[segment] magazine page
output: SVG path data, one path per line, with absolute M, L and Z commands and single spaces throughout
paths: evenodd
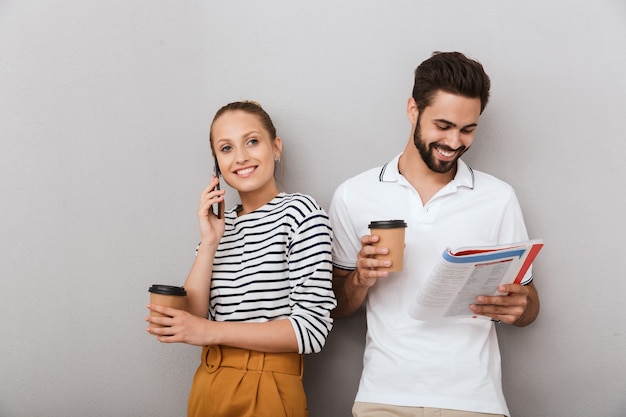
M 490 247 L 462 248 L 456 251 L 447 249 L 423 286 L 418 290 L 415 300 L 409 314 L 419 320 L 430 321 L 444 318 L 465 316 L 476 317 L 468 307 L 475 303 L 478 295 L 504 295 L 497 291 L 498 285 L 508 283 L 521 282 L 539 251 L 543 247 L 543 243 L 540 239 L 507 245 Z

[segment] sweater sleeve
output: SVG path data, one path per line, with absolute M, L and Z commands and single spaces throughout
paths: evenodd
M 331 329 L 333 322 L 329 312 L 336 306 L 336 302 L 332 287 L 331 245 L 332 235 L 328 215 L 319 207 L 305 215 L 303 220 L 298 224 L 289 248 L 290 303 L 291 311 L 290 320 L 293 326 L 298 341 L 299 353 L 316 353 L 320 352 Z

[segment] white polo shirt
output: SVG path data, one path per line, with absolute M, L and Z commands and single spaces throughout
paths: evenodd
M 336 189 L 329 211 L 334 236 L 333 245 L 333 266 L 345 269 L 355 269 L 361 236 L 369 234 L 368 224 L 373 220 L 403 219 L 407 222 L 404 270 L 379 281 L 370 289 L 366 300 L 368 328 L 364 358 L 364 366 L 356 401 L 390 404 L 394 405 L 443 408 L 509 415 L 501 386 L 500 352 L 494 325 L 490 321 L 465 318 L 433 323 L 421 322 L 410 317 L 408 313 L 417 290 L 424 281 L 445 249 L 466 246 L 504 244 L 528 239 L 519 203 L 511 186 L 493 176 L 473 170 L 459 159 L 456 177 L 424 205 L 417 192 L 398 170 L 399 154 L 385 166 L 369 170 L 346 181 Z M 530 272 L 523 283 L 530 283 Z

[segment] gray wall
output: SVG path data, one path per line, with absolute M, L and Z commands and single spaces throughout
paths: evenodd
M 148 286 L 152 283 L 182 283 L 190 266 L 198 236 L 195 213 L 198 196 L 212 172 L 206 132 L 215 109 L 229 101 L 247 98 L 259 100 L 273 116 L 286 147 L 285 189 L 311 193 L 327 208 L 334 188 L 345 178 L 393 157 L 404 146 L 410 127 L 404 115 L 414 67 L 434 50 L 460 50 L 482 61 L 493 80 L 492 99 L 483 116 L 476 142 L 467 159 L 473 167 L 496 175 L 516 186 L 531 236 L 547 242 L 536 264 L 536 282 L 543 303 L 540 319 L 527 329 L 500 327 L 505 389 L 514 417 L 626 416 L 626 334 L 624 296 L 626 292 L 625 197 L 626 6 L 623 1 L 532 0 L 519 3 L 496 0 L 408 1 L 229 2 L 189 1 L 0 0 L 0 335 L 0 417 L 101 416 L 184 416 L 188 391 L 198 359 L 198 347 L 160 344 L 144 332 Z M 306 380 L 312 417 L 348 416 L 360 373 L 364 323 L 362 315 L 338 322 L 322 354 L 308 357 Z

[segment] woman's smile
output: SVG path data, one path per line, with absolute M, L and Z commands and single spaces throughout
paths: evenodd
M 248 167 L 237 170 L 234 173 L 239 176 L 241 177 L 245 177 L 254 172 L 257 168 L 258 167 L 253 166 L 252 167 Z

